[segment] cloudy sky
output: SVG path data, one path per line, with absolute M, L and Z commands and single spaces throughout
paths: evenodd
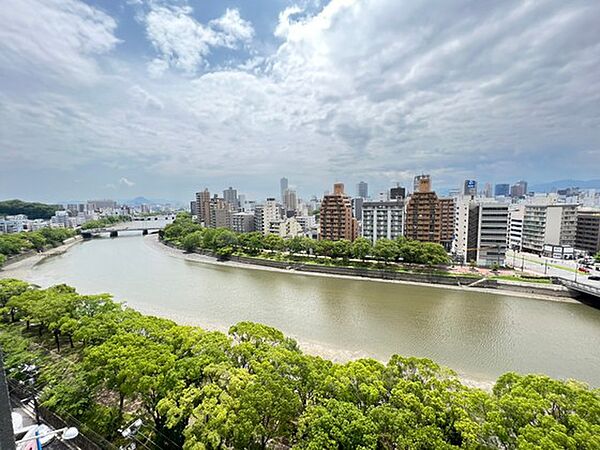
M 48 201 L 99 197 L 128 198 L 138 195 L 185 200 L 204 185 L 215 191 L 231 185 L 258 198 L 278 192 L 278 179 L 285 174 L 303 195 L 320 194 L 336 180 L 345 181 L 351 194 L 361 178 L 377 190 L 398 181 L 408 186 L 415 173 L 430 172 L 437 189 L 452 187 L 467 177 L 483 182 L 513 182 L 523 177 L 532 183 L 563 178 L 599 178 L 600 159 L 600 1 L 493 1 L 345 0 L 0 0 L 0 197 Z

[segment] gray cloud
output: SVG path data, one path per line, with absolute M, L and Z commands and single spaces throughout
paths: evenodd
M 337 177 L 378 179 L 383 184 L 398 180 L 407 182 L 413 172 L 431 171 L 436 185 L 449 185 L 476 174 L 495 182 L 528 176 L 533 181 L 564 174 L 569 169 L 574 177 L 589 177 L 600 164 L 600 56 L 600 3 L 583 1 L 493 2 L 467 1 L 438 3 L 390 0 L 333 0 L 319 12 L 306 14 L 299 7 L 282 14 L 275 32 L 282 43 L 274 54 L 253 55 L 236 69 L 209 70 L 206 65 L 213 48 L 252 44 L 253 27 L 230 9 L 218 20 L 202 25 L 184 7 L 155 6 L 146 17 L 147 36 L 158 54 L 150 66 L 160 78 L 148 76 L 144 60 L 122 60 L 109 53 L 117 44 L 114 20 L 95 9 L 72 0 L 65 7 L 55 2 L 37 0 L 37 7 L 48 11 L 48 16 L 69 22 L 78 44 L 57 44 L 53 61 L 31 49 L 0 21 L 0 60 L 30 72 L 47 63 L 49 73 L 60 74 L 60 81 L 46 81 L 46 87 L 17 95 L 4 86 L 17 82 L 12 77 L 0 79 L 0 150 L 3 161 L 14 168 L 78 167 L 93 163 L 125 169 L 142 168 L 146 176 L 182 177 L 196 184 L 214 180 L 277 177 L 285 173 L 295 176 L 298 184 L 319 192 Z M 36 36 L 42 42 L 57 42 L 62 38 L 53 27 L 42 27 Z M 11 13 L 11 22 L 23 23 L 21 0 Z M 27 26 L 20 33 L 34 33 Z M 94 88 L 79 83 L 83 79 Z

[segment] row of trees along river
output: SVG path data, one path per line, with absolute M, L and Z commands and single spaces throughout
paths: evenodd
M 41 368 L 37 383 L 43 405 L 61 415 L 82 422 L 84 432 L 90 428 L 118 446 L 126 444 L 117 430 L 134 418 L 143 418 L 144 446 L 163 449 L 255 449 L 291 447 L 301 449 L 596 449 L 600 448 L 600 392 L 575 381 L 560 381 L 544 376 L 507 373 L 499 377 L 490 393 L 463 385 L 453 372 L 429 360 L 392 356 L 386 364 L 370 359 L 360 359 L 341 364 L 301 353 L 296 342 L 272 327 L 244 321 L 231 327 L 228 333 L 212 332 L 141 314 L 114 302 L 109 294 L 81 295 L 65 284 L 41 289 L 16 279 L 0 280 L 0 339 L 11 378 L 23 377 L 18 368 L 33 363 Z
M 310 261 L 309 255 L 339 260 L 345 264 L 352 258 L 360 261 L 364 265 L 367 258 L 374 259 L 385 263 L 400 260 L 406 263 L 425 264 L 431 266 L 449 264 L 448 254 L 441 245 L 433 243 L 425 243 L 401 237 L 395 240 L 379 239 L 374 245 L 367 239 L 361 237 L 352 242 L 345 240 L 332 241 L 328 240 L 315 240 L 304 237 L 296 237 L 284 239 L 277 235 L 271 234 L 264 236 L 261 232 L 238 233 L 222 228 L 205 228 L 194 222 L 188 214 L 180 214 L 175 221 L 164 229 L 163 236 L 164 240 L 188 251 L 199 249 L 211 250 L 224 257 L 228 256 L 235 252 L 253 256 L 259 255 L 283 258 L 282 252 L 295 254 L 295 260 L 299 259 L 298 253 L 306 255 L 304 259 Z

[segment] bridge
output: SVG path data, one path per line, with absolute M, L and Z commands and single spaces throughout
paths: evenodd
M 119 233 L 128 232 L 141 232 L 142 235 L 157 233 L 167 225 L 171 224 L 175 219 L 175 215 L 159 215 L 154 216 L 135 218 L 129 222 L 120 223 L 113 226 L 92 229 L 82 230 L 81 234 L 84 239 L 88 239 L 99 236 L 108 234 L 111 237 L 118 237 Z
M 600 300 L 600 287 L 592 286 L 591 284 L 578 282 L 562 278 L 558 278 L 559 282 L 564 286 L 570 290 L 587 296 L 592 297 L 597 301 Z

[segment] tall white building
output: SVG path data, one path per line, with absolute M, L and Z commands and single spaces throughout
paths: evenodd
M 525 204 L 515 204 L 510 206 L 509 211 L 508 248 L 518 251 L 522 251 L 523 224 L 525 211 Z
M 393 239 L 403 235 L 404 202 L 400 199 L 389 201 L 377 201 L 363 202 L 362 207 L 362 236 L 368 239 L 373 243 L 382 238 Z
M 467 198 L 457 199 L 455 213 L 455 237 L 452 248 L 456 258 L 464 262 L 474 261 L 478 266 L 504 265 L 507 245 L 508 219 L 508 204 L 488 201 L 484 201 Z
M 548 245 L 569 247 L 573 247 L 575 243 L 577 220 L 577 204 L 558 204 L 525 204 L 524 214 L 522 238 L 522 250 L 535 253 L 542 253 L 544 245 Z
M 274 222 L 279 221 L 281 218 L 280 210 L 279 206 L 274 198 L 267 198 L 265 204 L 255 208 L 255 227 L 256 231 L 260 231 L 264 234 L 270 234 L 270 229 L 271 223 Z

